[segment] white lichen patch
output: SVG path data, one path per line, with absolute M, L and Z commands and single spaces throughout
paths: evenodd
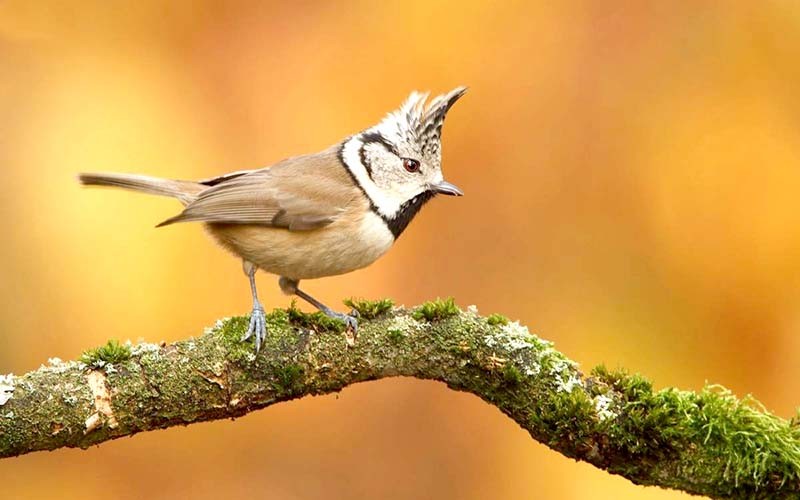
M 408 334 L 421 330 L 423 326 L 419 321 L 408 315 L 400 315 L 392 318 L 386 328 L 387 332 L 393 330 L 402 332 Z
M 474 316 L 478 316 L 479 314 L 478 307 L 475 305 L 469 305 L 466 310 L 467 313 Z
M 4 405 L 13 397 L 14 387 L 14 374 L 9 374 L 7 375 L 0 375 L 0 406 Z
M 573 374 L 565 380 L 560 379 L 560 376 L 557 382 L 557 390 L 566 392 L 571 393 L 575 387 L 583 387 L 583 382 L 578 376 Z
M 48 359 L 48 365 L 40 365 L 39 371 L 46 373 L 61 374 L 75 369 L 82 370 L 86 368 L 85 364 L 79 361 L 70 361 L 64 362 L 59 358 L 56 357 Z
M 160 349 L 159 345 L 151 343 L 142 342 L 131 347 L 131 354 L 134 356 L 140 356 L 146 354 L 154 353 L 158 353 Z
M 522 325 L 517 321 L 513 321 L 501 326 L 484 337 L 484 343 L 487 347 L 498 348 L 502 348 L 508 351 L 512 352 L 532 347 L 530 340 L 532 336 L 526 326 Z
M 575 369 L 577 364 L 569 360 L 563 358 L 559 358 L 553 362 L 550 371 L 550 375 L 554 377 L 557 391 L 571 393 L 575 387 L 583 387 L 583 382 Z
M 555 353 L 552 343 L 541 339 L 530 333 L 529 329 L 517 321 L 513 321 L 493 329 L 483 337 L 483 343 L 488 347 L 510 354 L 527 351 L 533 354 L 532 359 L 522 362 L 524 376 L 538 376 L 542 371 L 542 362 Z
M 88 365 L 86 365 L 87 368 L 96 369 L 104 369 L 108 364 L 107 362 L 101 359 L 97 359 L 93 361 Z
M 611 410 L 611 406 L 613 402 L 613 399 L 605 395 L 600 394 L 594 398 L 594 407 L 599 419 L 602 421 L 615 418 L 618 415 Z
M 523 373 L 527 376 L 538 376 L 541 371 L 541 366 L 537 363 L 531 363 L 531 364 L 525 367 L 523 371 Z
M 73 406 L 77 404 L 78 400 L 77 396 L 70 394 L 64 394 L 66 395 L 62 395 L 62 399 L 66 404 L 73 405 Z
M 111 374 L 118 373 L 118 371 L 114 365 L 114 363 L 99 358 L 91 361 L 88 365 L 81 363 L 82 367 L 97 370 L 103 370 L 107 374 Z

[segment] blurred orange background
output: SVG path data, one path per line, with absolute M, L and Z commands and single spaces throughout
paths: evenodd
M 167 342 L 198 334 L 218 318 L 250 311 L 249 291 L 238 261 L 210 242 L 196 224 L 154 230 L 153 225 L 180 210 L 175 201 L 120 192 L 81 189 L 74 178 L 77 171 L 123 171 L 190 179 L 265 165 L 291 155 L 317 151 L 375 123 L 414 89 L 442 92 L 465 83 L 471 90 L 450 112 L 444 132 L 444 173 L 468 194 L 462 199 L 437 199 L 425 208 L 389 254 L 370 268 L 349 275 L 306 283 L 307 291 L 334 305 L 347 296 L 390 297 L 409 306 L 440 295 L 519 319 L 588 369 L 599 362 L 647 374 L 660 387 L 700 388 L 705 381 L 724 384 L 740 395 L 752 393 L 779 416 L 791 417 L 800 394 L 800 3 L 786 1 L 564 2 L 160 2 L 31 2 L 7 0 L 0 3 L 0 225 L 3 277 L 0 283 L 0 372 L 25 373 L 52 357 L 70 359 L 110 338 Z M 395 379 L 351 387 L 339 394 L 290 402 L 241 418 L 149 433 L 90 449 L 39 453 L 0 462 L 4 498 L 122 499 L 135 498 L 560 498 L 670 499 L 686 495 L 639 486 L 565 458 L 540 445 L 493 407 L 436 383 Z M 287 306 L 273 276 L 259 275 L 261 295 L 268 307 Z

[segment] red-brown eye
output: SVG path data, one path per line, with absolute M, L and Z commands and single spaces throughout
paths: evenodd
M 403 164 L 404 168 L 409 172 L 414 173 L 419 171 L 420 167 L 420 162 L 416 160 L 408 158 L 403 158 Z

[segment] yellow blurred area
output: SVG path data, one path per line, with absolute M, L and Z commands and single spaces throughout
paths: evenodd
M 190 179 L 269 164 L 286 156 L 316 151 L 376 122 L 415 89 L 440 92 L 465 83 L 471 90 L 450 112 L 444 135 L 444 173 L 467 193 L 462 199 L 437 199 L 425 208 L 389 254 L 365 271 L 306 283 L 307 290 L 332 305 L 347 296 L 390 297 L 408 305 L 444 295 L 519 319 L 588 369 L 598 363 L 640 371 L 661 386 L 697 389 L 706 381 L 724 384 L 740 395 L 752 393 L 775 413 L 789 418 L 800 400 L 800 6 L 787 1 L 565 2 L 160 2 L 34 2 L 0 1 L 0 263 L 0 373 L 25 373 L 51 357 L 70 359 L 110 338 L 167 342 L 198 334 L 218 318 L 249 311 L 249 291 L 238 261 L 211 243 L 195 224 L 155 230 L 153 226 L 180 209 L 174 201 L 120 192 L 80 189 L 74 177 L 78 171 L 122 171 Z M 684 495 L 639 486 L 555 454 L 479 399 L 427 382 L 398 379 L 354 386 L 335 396 L 307 398 L 227 421 L 149 433 L 82 451 L 39 453 L 0 462 L 3 498 L 138 498 L 561 498 L 669 499 Z M 261 275 L 259 289 L 268 307 L 286 306 L 273 277 Z

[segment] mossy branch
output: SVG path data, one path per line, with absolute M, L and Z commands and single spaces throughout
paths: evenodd
M 585 376 L 576 364 L 522 326 L 499 315 L 481 317 L 474 311 L 461 311 L 450 301 L 435 301 L 411 310 L 392 308 L 389 302 L 351 301 L 351 305 L 362 312 L 359 335 L 355 341 L 338 323 L 292 309 L 275 311 L 269 315 L 269 334 L 259 356 L 255 356 L 251 345 L 239 342 L 248 320 L 240 317 L 221 321 L 202 336 L 168 345 L 141 344 L 130 346 L 114 343 L 86 352 L 78 362 L 55 361 L 23 376 L 0 376 L 0 458 L 63 447 L 87 447 L 122 436 L 194 422 L 233 417 L 286 400 L 338 391 L 351 384 L 393 376 L 408 376 L 444 382 L 450 388 L 472 393 L 503 411 L 539 441 L 566 456 L 582 460 L 641 485 L 655 485 L 718 498 L 800 498 L 800 426 L 767 413 L 752 399 L 739 400 L 721 387 L 711 386 L 698 393 L 668 389 L 657 391 L 643 377 L 596 368 Z

